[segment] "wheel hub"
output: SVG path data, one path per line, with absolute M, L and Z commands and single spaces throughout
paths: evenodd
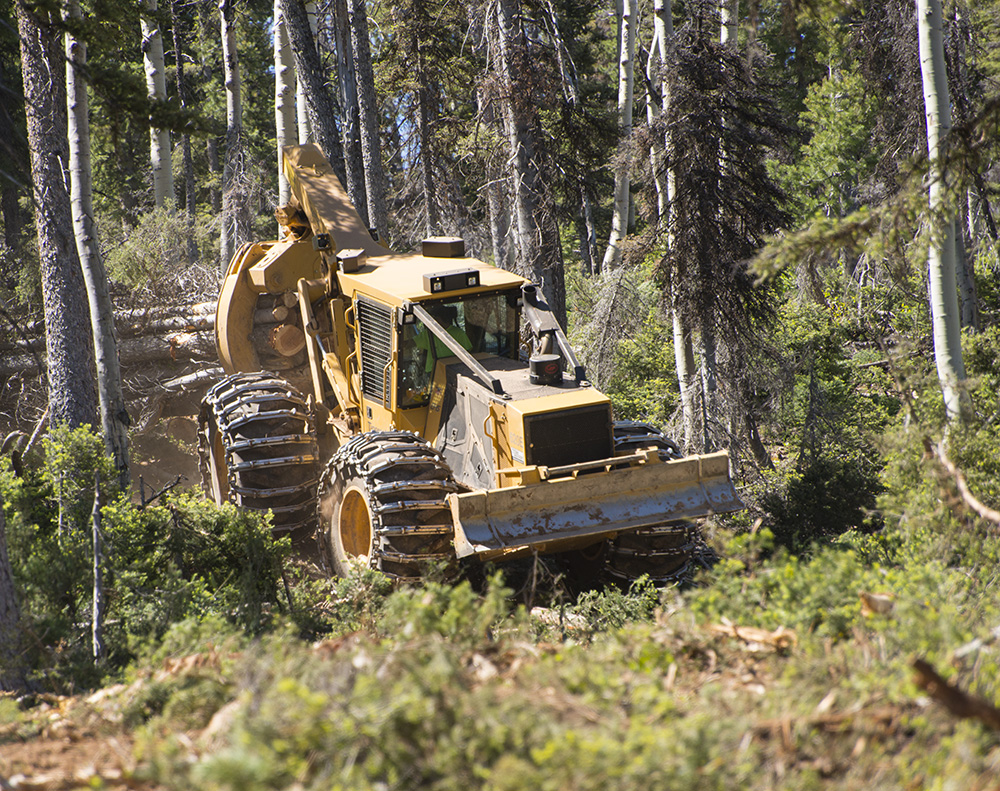
M 345 493 L 341 507 L 338 528 L 343 549 L 349 557 L 368 558 L 371 552 L 372 538 L 371 516 L 364 493 L 359 489 L 352 487 Z

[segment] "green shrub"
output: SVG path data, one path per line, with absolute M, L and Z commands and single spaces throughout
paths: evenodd
M 190 493 L 171 494 L 160 504 L 142 509 L 117 495 L 114 472 L 100 440 L 85 427 L 74 431 L 55 429 L 47 442 L 44 465 L 17 477 L 5 461 L 0 461 L 0 487 L 8 523 L 9 551 L 26 628 L 32 633 L 36 654 L 33 660 L 51 687 L 96 683 L 103 673 L 122 669 L 145 643 L 158 641 L 172 624 L 187 618 L 203 618 L 214 614 L 253 634 L 268 627 L 286 603 L 280 570 L 290 550 L 288 540 L 274 541 L 264 520 L 229 506 L 219 508 Z M 95 475 L 102 481 L 102 572 L 105 601 L 104 634 L 107 660 L 98 668 L 91 660 L 90 624 L 92 617 L 93 563 L 92 506 Z

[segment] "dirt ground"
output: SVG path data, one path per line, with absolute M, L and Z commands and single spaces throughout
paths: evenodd
M 164 488 L 180 479 L 179 486 L 186 488 L 198 488 L 201 482 L 198 461 L 197 434 L 197 415 L 167 417 L 161 420 L 152 432 L 132 436 L 132 476 L 134 497 L 149 499 Z

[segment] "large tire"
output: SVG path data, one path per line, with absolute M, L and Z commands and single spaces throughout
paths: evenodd
M 459 489 L 450 470 L 440 455 L 427 441 L 412 433 L 403 431 L 371 431 L 353 438 L 342 446 L 328 464 L 320 482 L 320 523 L 327 533 L 329 559 L 335 573 L 343 577 L 356 565 L 372 567 L 399 581 L 414 582 L 425 574 L 429 562 L 443 561 L 447 564 L 455 560 L 453 520 L 446 496 Z
M 655 584 L 660 586 L 684 581 L 690 577 L 694 564 L 707 557 L 707 549 L 702 538 L 700 527 L 691 520 L 669 522 L 619 535 L 607 543 L 605 573 L 610 579 L 619 583 L 629 584 L 645 574 Z M 683 454 L 678 446 L 658 429 L 647 423 L 631 421 L 617 421 L 614 425 L 615 452 L 630 452 L 643 448 L 656 447 L 663 460 L 683 458 Z
M 297 545 L 314 540 L 316 525 L 316 496 L 318 477 L 318 451 L 314 421 L 307 404 L 300 392 L 279 377 L 268 373 L 241 373 L 230 376 L 216 384 L 203 399 L 199 425 L 199 453 L 203 484 L 206 494 L 217 504 L 229 502 L 249 511 L 273 512 L 272 529 L 275 536 L 290 535 Z

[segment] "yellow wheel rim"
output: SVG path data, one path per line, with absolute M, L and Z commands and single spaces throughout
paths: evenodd
M 371 519 L 366 499 L 362 491 L 352 487 L 345 493 L 340 510 L 338 529 L 342 546 L 346 555 L 350 557 L 367 558 L 370 552 L 372 541 Z

